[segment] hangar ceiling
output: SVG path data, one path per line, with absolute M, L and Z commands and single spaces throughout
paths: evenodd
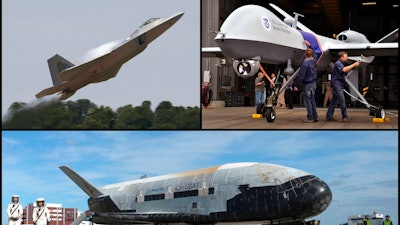
M 275 12 L 268 4 L 273 3 L 277 5 L 291 15 L 296 12 L 304 15 L 306 17 L 300 19 L 301 22 L 315 32 L 322 35 L 329 37 L 349 29 L 357 31 L 366 35 L 371 42 L 375 42 L 398 27 L 398 21 L 397 16 L 399 12 L 399 0 L 294 0 L 238 0 L 237 5 L 254 4 L 260 5 L 270 9 Z M 397 7 L 392 6 L 397 5 Z

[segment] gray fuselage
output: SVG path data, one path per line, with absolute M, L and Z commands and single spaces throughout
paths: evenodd
M 317 215 L 326 209 L 331 202 L 332 194 L 329 187 L 318 177 L 296 169 L 272 164 L 250 163 L 235 163 L 193 171 L 144 179 L 105 186 L 99 190 L 105 195 L 88 199 L 90 211 L 94 212 L 93 221 L 97 223 L 108 223 L 118 221 L 126 223 L 140 222 L 163 223 L 190 223 L 205 224 L 221 222 L 253 222 L 257 221 L 265 223 L 274 222 L 284 222 L 300 220 Z

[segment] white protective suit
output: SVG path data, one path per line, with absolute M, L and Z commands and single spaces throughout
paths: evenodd
M 50 214 L 48 208 L 45 206 L 40 207 L 36 206 L 33 210 L 32 216 L 33 218 L 33 222 L 37 225 L 47 225 L 48 221 L 50 221 Z
M 9 220 L 9 225 L 19 225 L 21 224 L 21 220 L 23 213 L 23 209 L 21 204 L 17 203 L 12 203 L 10 204 L 9 204 L 7 209 L 7 213 Z

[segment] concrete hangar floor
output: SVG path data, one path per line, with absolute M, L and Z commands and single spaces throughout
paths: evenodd
M 252 115 L 256 112 L 255 107 L 217 107 L 213 108 L 211 104 L 210 107 L 202 109 L 202 129 L 398 129 L 398 110 L 385 110 L 386 116 L 390 121 L 384 122 L 373 122 L 373 117 L 369 115 L 369 109 L 352 108 L 348 108 L 349 120 L 348 122 L 343 122 L 340 120 L 341 116 L 340 108 L 336 108 L 335 111 L 334 118 L 339 120 L 336 122 L 329 122 L 325 120 L 327 108 L 317 108 L 317 112 L 319 116 L 319 121 L 314 123 L 304 123 L 303 120 L 306 119 L 306 109 L 303 107 L 296 107 L 293 109 L 288 109 L 276 108 L 276 117 L 275 121 L 271 123 L 267 122 L 265 118 L 253 118 Z

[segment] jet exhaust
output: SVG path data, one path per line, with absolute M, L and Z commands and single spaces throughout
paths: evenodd
M 11 105 L 6 115 L 3 116 L 2 120 L 2 124 L 3 128 L 8 129 L 23 129 L 30 128 L 34 120 L 40 115 L 44 113 L 58 102 L 58 96 L 52 95 L 54 96 L 45 96 L 41 98 L 37 99 L 25 104 L 21 108 L 17 108 L 13 109 Z
M 75 62 L 76 65 L 81 64 L 97 58 L 111 52 L 111 51 L 115 49 L 125 41 L 121 39 L 121 40 L 112 41 L 101 45 L 84 53 L 84 55 Z

